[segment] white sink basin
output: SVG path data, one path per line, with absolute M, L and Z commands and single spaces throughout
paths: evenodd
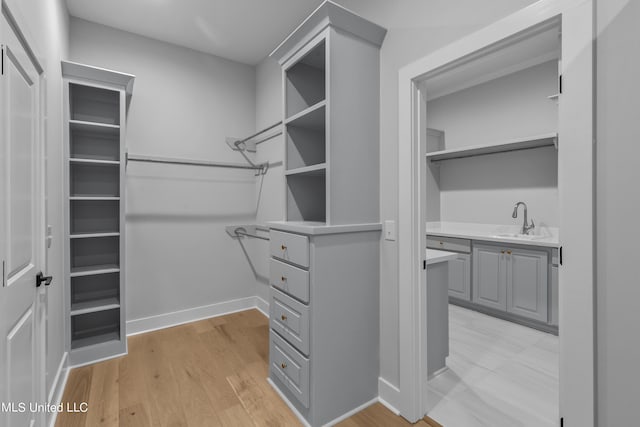
M 533 240 L 542 239 L 546 236 L 538 235 L 530 235 L 511 233 L 506 233 L 502 234 L 498 234 L 493 236 L 495 238 L 513 239 L 526 240 Z

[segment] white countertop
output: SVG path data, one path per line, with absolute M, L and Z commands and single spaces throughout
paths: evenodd
M 426 222 L 426 234 L 430 235 L 488 241 L 534 246 L 540 246 L 556 248 L 560 246 L 559 233 L 558 229 L 554 227 L 538 226 L 532 231 L 533 239 L 525 239 L 500 236 L 502 234 L 518 234 L 520 231 L 520 226 L 509 225 L 481 224 L 450 222 Z
M 439 250 L 433 249 L 426 249 L 426 259 L 427 265 L 436 264 L 436 263 L 445 262 L 456 259 L 458 255 L 457 253 Z
M 266 226 L 272 229 L 281 230 L 296 233 L 311 235 L 317 235 L 334 234 L 373 231 L 378 231 L 382 230 L 382 223 L 376 223 L 353 224 L 341 225 L 328 225 L 323 222 L 297 221 L 266 221 Z

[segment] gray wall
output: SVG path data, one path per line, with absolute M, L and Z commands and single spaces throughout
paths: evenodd
M 270 168 L 267 174 L 259 178 L 256 184 L 257 206 L 256 220 L 260 225 L 270 220 L 284 220 L 284 212 L 285 198 L 284 189 L 285 184 L 283 160 L 284 152 L 284 137 L 280 135 L 258 145 L 256 159 L 259 163 L 270 162 Z M 259 64 L 256 69 L 256 129 L 260 130 L 282 119 L 282 107 L 281 68 L 275 60 L 266 59 Z M 268 302 L 269 288 L 269 246 L 267 241 L 252 239 L 254 240 L 246 242 L 254 248 L 254 264 L 256 268 L 256 295 Z
M 640 126 L 638 115 L 640 111 L 640 57 L 637 52 L 640 41 L 640 3 L 636 0 L 597 0 L 597 166 L 597 217 L 596 222 L 597 234 L 597 368 L 598 420 L 600 426 L 628 426 L 637 424 L 637 406 L 640 393 L 640 338 L 636 327 L 640 323 L 638 273 L 637 269 L 640 228 L 635 226 L 640 208 L 640 192 L 637 187 L 640 180 L 640 171 L 638 167 Z
M 256 214 L 255 178 L 252 171 L 168 165 L 129 163 L 127 170 L 127 254 L 126 285 L 127 321 L 150 317 L 255 295 L 255 281 L 242 248 L 225 233 L 226 224 L 253 222 Z M 128 117 L 127 142 L 130 153 L 243 163 L 242 158 L 225 144 L 225 136 L 242 137 L 253 132 L 255 125 L 255 69 L 249 66 L 85 21 L 72 18 L 70 28 L 70 60 L 135 74 L 136 79 Z
M 558 226 L 558 168 L 557 151 L 553 148 L 545 148 L 440 162 L 440 221 L 522 225 L 522 218 L 512 219 L 511 215 L 513 206 L 518 200 L 527 203 L 529 216 L 539 226 Z M 487 144 L 519 138 L 557 132 L 558 107 L 556 101 L 546 97 L 557 92 L 558 62 L 554 60 L 506 76 L 429 101 L 427 105 L 428 115 L 428 127 L 445 131 L 445 148 L 450 149 L 473 145 Z
M 40 60 L 45 69 L 47 93 L 45 138 L 46 142 L 47 170 L 47 223 L 52 225 L 53 237 L 52 246 L 47 252 L 47 273 L 54 276 L 54 281 L 47 291 L 47 339 L 46 362 L 46 386 L 47 396 L 51 397 L 53 382 L 65 352 L 64 343 L 63 284 L 63 255 L 64 251 L 63 232 L 63 198 L 62 149 L 63 145 L 62 114 L 62 85 L 60 60 L 66 58 L 68 53 L 68 14 L 63 0 L 20 0 L 9 2 L 13 6 L 18 6 L 13 11 L 24 25 L 40 55 Z

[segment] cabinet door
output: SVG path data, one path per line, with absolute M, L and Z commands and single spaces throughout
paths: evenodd
M 469 254 L 458 254 L 458 257 L 448 263 L 449 273 L 448 271 L 449 291 L 449 296 L 469 301 L 470 299 L 470 273 L 471 275 L 470 266 L 471 266 Z
M 494 246 L 478 244 L 473 247 L 473 302 L 502 311 L 506 311 L 506 274 L 504 264 L 504 249 Z
M 547 296 L 548 274 L 548 255 L 546 251 L 540 251 L 524 249 L 508 249 L 506 258 L 507 274 L 507 311 L 511 313 L 546 323 L 548 303 Z

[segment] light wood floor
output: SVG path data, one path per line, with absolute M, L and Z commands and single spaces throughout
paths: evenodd
M 268 370 L 268 319 L 255 309 L 131 337 L 128 340 L 129 354 L 123 357 L 71 370 L 62 401 L 78 407 L 81 402 L 88 402 L 88 413 L 59 413 L 55 427 L 72 427 L 123 426 L 129 427 L 164 426 L 208 427 L 217 426 L 299 426 L 298 420 L 267 382 Z M 412 425 L 379 404 L 375 404 L 341 423 L 342 427 L 376 426 L 387 427 Z M 422 427 L 442 427 L 426 417 L 414 425 Z

